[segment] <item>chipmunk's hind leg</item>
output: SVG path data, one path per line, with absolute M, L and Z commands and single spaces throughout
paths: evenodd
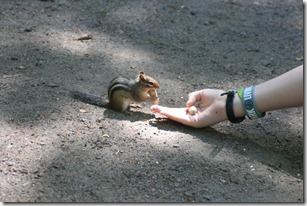
M 130 112 L 130 105 L 132 102 L 131 103 L 131 98 L 132 97 L 126 96 L 130 94 L 124 91 L 117 91 L 113 93 L 112 100 L 110 101 L 110 105 L 114 110 L 122 112 L 128 115 L 129 115 L 133 114 Z

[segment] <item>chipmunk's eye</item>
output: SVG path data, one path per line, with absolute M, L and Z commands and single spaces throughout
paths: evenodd
M 151 86 L 155 84 L 152 82 L 148 82 L 150 86 L 151 84 Z

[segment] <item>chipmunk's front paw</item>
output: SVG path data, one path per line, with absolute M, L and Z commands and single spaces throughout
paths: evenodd
M 159 104 L 159 98 L 153 98 L 152 101 L 154 104 Z
M 139 108 L 139 109 L 143 107 L 139 104 L 133 103 L 132 104 L 131 102 L 130 107 L 135 108 Z

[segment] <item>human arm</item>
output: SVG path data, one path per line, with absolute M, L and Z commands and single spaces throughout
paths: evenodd
M 256 104 L 260 112 L 263 112 L 286 108 L 302 106 L 304 101 L 303 88 L 303 64 L 283 74 L 256 86 L 254 95 L 255 97 Z
M 209 126 L 228 119 L 227 116 L 225 107 L 226 103 L 226 96 L 221 96 L 219 95 L 225 91 L 216 89 L 206 89 L 190 93 L 186 104 L 186 108 L 172 108 L 155 105 L 151 106 L 151 110 L 158 112 L 171 119 L 182 123 L 186 125 L 199 128 Z M 255 86 L 254 96 L 255 102 L 259 111 L 263 112 L 286 108 L 301 106 L 303 105 L 303 66 L 300 66 L 277 77 Z M 233 108 L 235 117 L 241 117 L 246 115 L 242 103 L 237 94 L 236 93 L 233 103 Z M 195 104 L 196 102 L 200 103 L 198 107 L 198 113 L 194 115 L 189 115 L 187 112 L 187 108 Z

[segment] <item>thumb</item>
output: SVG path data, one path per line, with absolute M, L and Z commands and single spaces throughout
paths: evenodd
M 196 101 L 194 97 L 189 97 L 189 98 L 186 103 L 186 107 L 190 107 L 194 105 Z
M 197 91 L 195 92 L 189 93 L 188 98 L 186 105 L 188 107 L 189 107 L 193 106 L 196 102 L 201 100 L 201 91 Z

